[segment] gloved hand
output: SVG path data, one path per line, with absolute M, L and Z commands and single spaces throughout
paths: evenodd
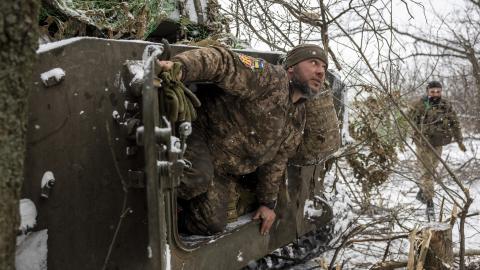
M 458 142 L 458 145 L 461 151 L 466 152 L 467 149 L 466 148 L 464 144 L 462 143 L 464 142 Z
M 156 71 L 159 73 L 156 75 L 160 75 L 163 72 L 169 72 L 173 69 L 175 68 L 175 63 L 171 61 L 162 61 L 157 59 L 156 62 Z M 180 81 L 182 77 L 182 70 L 180 69 L 174 71 L 176 77 L 172 78 L 175 80 L 176 80 Z

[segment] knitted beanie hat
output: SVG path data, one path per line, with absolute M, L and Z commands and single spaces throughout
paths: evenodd
M 442 88 L 442 84 L 438 81 L 430 81 L 427 85 L 427 90 L 431 88 Z
M 324 51 L 320 46 L 312 44 L 302 44 L 296 46 L 286 54 L 285 67 L 287 68 L 297 64 L 302 61 L 313 58 L 321 59 L 319 60 L 323 61 L 328 67 L 328 60 L 327 56 Z

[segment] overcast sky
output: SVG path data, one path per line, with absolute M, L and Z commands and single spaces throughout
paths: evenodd
M 394 26 L 412 33 L 417 33 L 421 31 L 425 33 L 439 34 L 438 29 L 441 25 L 439 22 L 439 17 L 448 20 L 458 17 L 453 14 L 457 11 L 465 9 L 467 0 L 406 0 L 409 5 L 410 12 L 412 16 L 408 13 L 404 3 L 400 0 L 393 0 L 393 14 L 392 18 Z M 346 37 L 340 38 L 334 35 L 340 31 L 333 25 L 330 28 L 330 47 L 340 61 L 343 69 L 341 74 L 343 78 L 353 78 L 352 75 L 366 83 L 375 83 L 370 73 L 367 69 L 364 62 L 356 50 L 351 48 L 350 42 Z M 413 47 L 405 45 L 411 41 L 399 35 L 395 35 L 400 42 L 395 41 L 393 46 L 394 52 L 401 56 L 401 61 L 397 62 L 401 71 L 409 70 L 414 72 L 412 66 L 421 66 L 420 70 L 424 79 L 428 79 L 444 75 L 442 70 L 443 62 L 438 65 L 425 64 L 428 58 L 417 59 L 404 57 L 413 52 Z M 368 62 L 375 63 L 379 56 L 378 51 L 383 51 L 383 61 L 388 53 L 388 45 L 377 44 L 379 40 L 364 38 L 369 35 L 363 35 L 364 39 L 362 50 L 367 56 Z M 252 41 L 251 45 L 253 49 L 257 50 L 270 51 L 269 47 L 261 42 Z M 377 66 L 376 63 L 374 68 L 382 72 L 390 67 L 389 63 L 383 62 Z M 352 22 L 349 17 L 344 16 L 341 25 L 348 28 L 346 24 Z M 219 1 L 225 8 L 229 8 L 232 2 L 224 0 Z M 384 35 L 389 35 L 385 38 L 389 40 L 390 33 L 388 31 Z M 359 42 L 361 36 L 358 35 L 354 38 Z M 359 16 L 353 14 L 354 20 L 358 20 Z M 438 59 L 430 59 L 430 61 L 437 61 Z M 334 68 L 334 65 L 330 65 L 329 68 Z M 383 3 L 379 1 L 377 5 Z M 389 13 L 385 15 L 389 18 Z M 406 65 L 410 68 L 405 69 Z M 413 3 L 418 2 L 420 5 Z
M 443 17 L 449 15 L 457 9 L 466 7 L 464 0 L 422 0 L 416 1 L 421 5 L 416 5 L 408 1 L 410 12 L 413 18 L 408 13 L 404 3 L 399 0 L 394 0 L 393 17 L 394 24 L 398 26 L 412 24 L 420 28 L 426 29 L 428 25 L 427 20 L 435 20 L 436 14 L 437 14 Z M 261 42 L 255 41 L 251 45 L 254 49 L 267 51 L 270 50 L 268 46 Z M 219 1 L 223 7 L 228 9 L 232 2 L 233 1 L 221 0 Z

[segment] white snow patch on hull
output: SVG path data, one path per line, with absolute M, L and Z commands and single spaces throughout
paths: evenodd
M 19 270 L 47 270 L 47 255 L 48 251 L 47 244 L 48 236 L 47 229 L 46 229 L 17 237 L 16 257 L 15 261 L 16 269 Z

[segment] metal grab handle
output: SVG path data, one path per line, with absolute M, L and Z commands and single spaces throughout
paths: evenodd
M 153 270 L 167 270 L 167 261 L 171 260 L 167 252 L 168 247 L 167 232 L 165 197 L 163 193 L 163 181 L 159 181 L 158 164 L 157 140 L 156 132 L 160 121 L 158 101 L 158 94 L 153 85 L 153 81 L 155 69 L 155 61 L 163 52 L 163 46 L 159 45 L 148 45 L 145 49 L 142 57 L 143 61 L 144 78 L 144 82 L 142 90 L 142 115 L 143 127 L 138 128 L 136 135 L 137 143 L 144 145 L 146 182 L 148 209 L 148 227 L 149 241 L 148 252 L 149 262 L 148 269 Z

